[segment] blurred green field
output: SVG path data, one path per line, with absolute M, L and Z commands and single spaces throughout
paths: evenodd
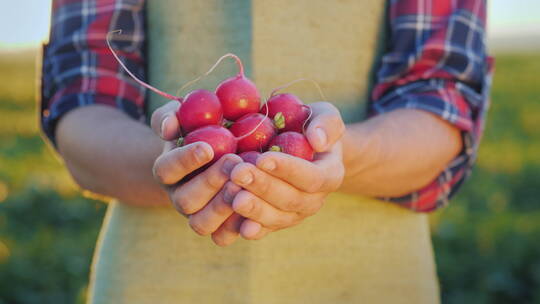
M 540 303 L 540 75 L 540 54 L 497 55 L 496 74 L 486 132 L 480 151 L 478 164 L 473 175 L 447 209 L 434 213 L 431 218 L 434 244 L 444 303 Z M 81 303 L 86 286 L 91 257 L 106 205 L 81 196 L 58 160 L 40 137 L 35 96 L 36 91 L 35 52 L 14 53 L 0 53 L 0 303 Z

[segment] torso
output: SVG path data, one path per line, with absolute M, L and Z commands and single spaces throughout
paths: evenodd
M 389 203 L 336 193 L 329 196 L 325 207 L 316 215 L 296 227 L 271 234 L 261 241 L 240 241 L 227 248 L 216 247 L 209 238 L 200 237 L 190 230 L 185 219 L 170 208 L 138 208 L 119 203 L 111 203 L 100 239 L 94 263 L 91 293 L 93 303 L 420 303 L 438 303 L 438 289 L 426 215 L 414 213 Z M 370 74 L 378 55 L 383 38 L 385 6 L 384 1 L 368 0 L 315 1 L 311 0 L 287 1 L 283 0 L 265 1 L 148 1 L 150 83 L 173 93 L 184 83 L 201 74 L 223 54 L 232 52 L 240 56 L 246 65 L 248 77 L 252 78 L 265 97 L 273 88 L 297 78 L 312 78 L 320 83 L 327 98 L 339 108 L 347 122 L 362 121 L 370 82 Z M 220 80 L 236 73 L 232 60 L 196 86 L 212 90 Z M 289 90 L 307 102 L 319 100 L 318 92 L 307 83 L 296 85 Z M 151 102 L 153 109 L 161 104 L 160 97 L 152 96 Z

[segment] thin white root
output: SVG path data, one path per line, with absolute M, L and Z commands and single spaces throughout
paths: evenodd
M 121 34 L 123 30 L 116 30 L 108 33 L 106 37 L 106 42 L 110 51 L 121 66 L 134 80 L 142 86 L 162 96 L 171 100 L 177 100 L 181 102 L 182 98 L 175 96 L 171 95 L 156 88 L 148 84 L 141 80 L 130 71 L 125 64 L 121 61 L 119 57 L 111 45 L 110 41 L 111 39 L 112 34 Z
M 307 81 L 312 83 L 317 89 L 323 102 L 327 100 L 319 84 L 314 80 L 306 78 L 299 78 L 279 87 L 274 89 L 271 93 L 270 98 L 274 96 L 277 92 L 283 89 L 287 88 L 296 83 L 303 81 Z
M 241 140 L 249 136 L 255 132 L 262 124 L 266 119 L 268 117 L 269 111 L 267 110 L 265 115 L 263 119 L 259 122 L 255 128 L 254 128 L 249 132 L 239 137 L 235 137 L 237 141 Z
M 303 105 L 303 106 L 308 108 L 309 110 L 309 114 L 308 116 L 304 122 L 302 126 L 302 133 L 305 134 L 306 130 L 306 126 L 310 119 L 311 119 L 313 112 L 312 108 L 308 105 Z
M 213 72 L 222 61 L 227 58 L 234 58 L 239 68 L 239 75 L 244 76 L 244 68 L 242 63 L 239 57 L 234 54 L 230 53 L 227 53 L 218 59 L 216 62 L 208 71 L 194 79 L 188 82 L 181 87 L 176 91 L 177 95 L 181 96 L 181 92 L 188 87 L 196 83 L 206 77 Z

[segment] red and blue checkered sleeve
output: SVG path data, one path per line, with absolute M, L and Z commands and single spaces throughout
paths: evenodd
M 144 0 L 54 0 L 52 10 L 51 29 L 49 42 L 44 46 L 41 82 L 41 125 L 44 132 L 55 146 L 55 128 L 61 117 L 70 111 L 79 107 L 96 104 L 106 105 L 119 109 L 134 119 L 144 121 L 144 113 L 145 91 L 124 72 L 109 51 L 106 42 L 107 33 L 121 28 L 122 35 L 112 41 L 113 47 L 117 50 L 123 62 L 139 77 L 144 79 L 144 42 Z
M 461 152 L 436 179 L 422 189 L 398 198 L 382 198 L 419 212 L 428 212 L 445 205 L 470 173 L 475 160 L 489 102 L 488 95 L 491 80 L 492 60 L 486 53 L 485 37 L 486 13 L 486 0 L 443 0 L 439 1 L 411 0 L 390 0 L 388 10 L 390 27 L 387 51 L 383 56 L 376 77 L 376 84 L 373 90 L 368 112 L 373 116 L 400 108 L 419 109 L 436 115 L 460 129 L 462 134 L 463 148 Z

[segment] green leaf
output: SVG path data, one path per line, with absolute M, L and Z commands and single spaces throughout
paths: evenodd
M 271 146 L 269 149 L 269 151 L 278 152 L 282 152 L 282 151 L 281 147 L 274 145 L 275 146 Z
M 182 147 L 184 144 L 184 137 L 179 137 L 176 143 L 177 147 Z

